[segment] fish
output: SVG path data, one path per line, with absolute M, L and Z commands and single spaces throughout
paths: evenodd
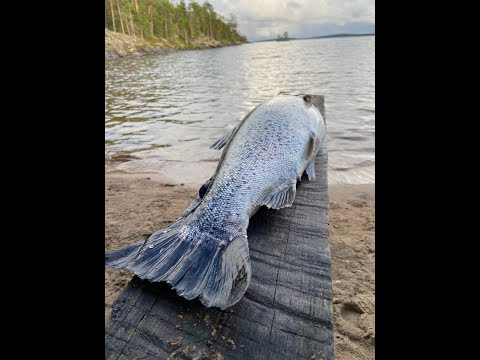
M 147 239 L 121 249 L 106 253 L 105 264 L 109 267 L 129 270 L 142 279 L 152 282 L 167 282 L 181 296 L 189 300 L 198 298 L 205 307 L 216 307 L 224 310 L 234 305 L 243 297 L 251 281 L 252 272 L 247 233 L 250 218 L 263 206 L 276 210 L 293 205 L 295 199 L 297 184 L 305 172 L 309 181 L 315 180 L 315 160 L 326 135 L 326 126 L 323 117 L 313 103 L 311 95 L 293 95 L 280 93 L 256 107 L 249 113 L 230 131 L 215 142 L 210 148 L 223 151 L 214 175 L 202 185 L 193 201 L 173 224 L 150 235 Z

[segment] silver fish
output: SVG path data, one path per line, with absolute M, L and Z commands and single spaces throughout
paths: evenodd
M 310 96 L 279 95 L 255 108 L 231 131 L 212 145 L 215 150 L 224 149 L 215 174 L 203 185 L 194 201 L 172 225 L 154 233 L 146 240 L 116 251 L 106 254 L 106 266 L 128 269 L 141 278 L 154 282 L 166 281 L 183 297 L 190 300 L 198 297 L 206 307 L 217 307 L 223 310 L 237 303 L 247 290 L 251 279 L 251 268 L 247 236 L 248 221 L 262 205 L 274 209 L 292 206 L 295 198 L 297 180 L 306 172 L 310 181 L 315 178 L 314 162 L 326 133 L 325 121 L 314 105 Z

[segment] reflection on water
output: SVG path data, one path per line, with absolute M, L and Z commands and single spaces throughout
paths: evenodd
M 158 173 L 173 182 L 200 185 L 213 174 L 221 153 L 208 148 L 211 144 L 239 121 L 253 108 L 281 91 L 300 92 L 325 95 L 328 131 L 329 163 L 329 183 L 374 183 L 375 147 L 374 136 L 375 118 L 375 37 L 333 38 L 283 42 L 263 42 L 223 48 L 175 52 L 115 60 L 106 62 L 105 103 L 105 146 L 109 172 L 146 173 Z

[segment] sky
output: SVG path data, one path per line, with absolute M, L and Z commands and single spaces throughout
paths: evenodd
M 254 41 L 273 38 L 287 31 L 289 36 L 297 38 L 328 35 L 338 33 L 375 33 L 375 0 L 209 0 L 216 12 L 227 17 L 232 13 L 237 16 L 239 32 L 247 37 L 249 41 Z

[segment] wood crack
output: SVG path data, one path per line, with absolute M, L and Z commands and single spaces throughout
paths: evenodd
M 126 342 L 119 355 L 119 357 L 120 357 L 127 346 L 132 338 L 137 332 L 137 330 L 140 326 L 144 319 L 151 309 L 156 302 L 158 298 L 155 298 L 147 312 L 143 314 L 143 315 L 139 322 L 131 334 L 126 341 Z

